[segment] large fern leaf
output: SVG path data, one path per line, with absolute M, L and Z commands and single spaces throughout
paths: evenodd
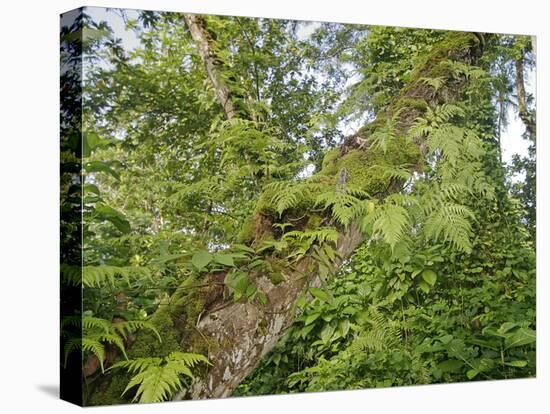
M 190 353 L 177 352 L 173 352 L 166 357 L 162 358 L 140 358 L 133 360 L 120 362 L 114 365 L 111 369 L 120 368 L 124 368 L 131 373 L 137 373 L 131 379 L 123 392 L 123 395 L 133 387 L 138 386 L 136 393 L 132 401 L 138 401 L 141 403 L 160 402 L 169 399 L 175 391 L 179 390 L 183 386 L 182 379 L 182 375 L 193 379 L 193 374 L 190 368 L 201 362 L 209 364 L 209 361 L 203 355 Z

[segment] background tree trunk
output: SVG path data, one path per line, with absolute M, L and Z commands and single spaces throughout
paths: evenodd
M 184 14 L 184 19 L 192 38 L 196 43 L 198 51 L 205 66 L 211 82 L 216 94 L 218 101 L 222 106 L 228 120 L 235 116 L 235 107 L 230 96 L 230 91 L 222 77 L 220 72 L 217 67 L 221 65 L 219 58 L 216 54 L 208 32 L 204 22 L 200 16 L 191 14 Z

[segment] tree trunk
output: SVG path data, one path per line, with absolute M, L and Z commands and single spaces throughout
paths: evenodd
M 523 56 L 521 56 L 515 61 L 516 75 L 516 85 L 518 104 L 518 111 L 520 119 L 522 120 L 531 139 L 534 140 L 536 136 L 536 123 L 534 115 L 528 108 L 527 103 L 527 97 L 525 89 Z
M 204 63 L 211 82 L 216 94 L 218 101 L 222 106 L 228 120 L 235 116 L 235 108 L 230 95 L 230 91 L 226 84 L 222 78 L 221 73 L 217 68 L 220 64 L 220 61 L 214 50 L 212 43 L 204 22 L 200 16 L 191 14 L 184 14 L 184 19 L 192 37 L 197 46 L 199 54 Z
M 162 318 L 158 315 L 170 315 L 169 322 L 161 333 L 177 339 L 180 349 L 206 354 L 212 364 L 202 372 L 189 389 L 178 393 L 174 399 L 195 399 L 227 397 L 274 346 L 297 315 L 296 301 L 307 292 L 308 287 L 320 285 L 319 264 L 310 254 L 295 262 L 287 262 L 284 268 L 285 280 L 277 284 L 264 275 L 253 275 L 258 290 L 266 294 L 267 304 L 234 302 L 223 299 L 223 290 L 214 284 L 204 287 L 204 278 L 201 285 L 190 282 L 184 289 L 189 289 L 186 294 L 178 293 L 159 308 L 153 320 Z M 452 102 L 459 98 L 468 79 L 463 75 L 457 75 L 443 63 L 449 60 L 474 65 L 481 55 L 484 43 L 482 34 L 452 33 L 442 41 L 435 45 L 422 64 L 411 75 L 411 80 L 386 110 L 378 114 L 376 120 L 345 140 L 332 162 L 360 161 L 364 172 L 381 159 L 400 166 L 405 162 L 410 165 L 411 171 L 419 169 L 422 163 L 423 142 L 411 142 L 404 136 L 414 121 L 430 107 Z M 196 26 L 196 21 L 187 14 L 186 20 L 200 49 L 210 78 L 220 102 L 226 110 L 229 93 L 217 72 L 221 68 L 201 32 Z M 335 274 L 341 263 L 351 255 L 363 239 L 358 223 L 354 222 L 345 227 L 330 222 L 339 235 L 336 247 L 337 254 L 330 264 L 329 274 Z M 393 149 L 385 151 L 369 146 L 369 136 L 390 117 L 396 120 L 396 132 L 400 140 Z M 402 189 L 403 184 L 390 179 L 369 177 L 364 191 L 381 199 Z M 156 352 L 167 353 L 167 349 L 151 349 L 154 339 L 141 332 L 129 352 L 130 358 Z M 252 218 L 255 240 L 271 231 L 276 218 L 260 210 Z M 425 78 L 443 78 L 443 85 L 436 89 L 426 83 Z M 341 171 L 337 171 L 325 177 L 336 184 Z M 108 392 L 108 386 L 100 385 L 95 392 Z M 207 275 L 207 280 L 214 281 L 220 275 Z M 114 372 L 111 384 L 116 383 L 116 377 L 120 373 Z M 305 215 L 320 214 L 306 211 Z M 400 152 L 409 152 L 404 158 Z M 233 115 L 225 110 L 228 118 Z M 139 351 L 134 352 L 137 342 Z M 264 260 L 271 259 L 268 253 Z

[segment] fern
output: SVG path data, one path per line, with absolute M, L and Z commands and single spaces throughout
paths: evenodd
M 424 224 L 424 232 L 427 237 L 436 240 L 441 238 L 445 241 L 450 242 L 453 246 L 459 250 L 467 253 L 471 253 L 471 244 L 470 237 L 472 233 L 471 226 L 469 219 L 475 219 L 473 212 L 466 206 L 453 203 L 446 203 L 441 205 L 429 215 Z
M 369 138 L 369 143 L 373 149 L 381 149 L 385 154 L 387 151 L 387 149 L 390 142 L 396 139 L 395 127 L 398 120 L 398 116 L 400 112 L 399 110 L 392 118 L 386 119 L 385 123 L 376 129 Z
M 383 174 L 385 178 L 406 181 L 411 178 L 411 172 L 409 167 L 404 165 L 400 166 L 396 166 L 386 165 L 388 166 L 383 166 L 384 170 L 383 169 Z
M 338 190 L 323 193 L 317 196 L 315 204 L 323 207 L 323 209 L 330 209 L 333 216 L 336 221 L 345 227 L 349 225 L 353 219 L 359 216 L 363 211 L 364 204 L 359 197 L 365 198 L 369 195 L 362 190 L 349 185 L 346 187 Z
M 314 245 L 318 245 L 322 246 L 329 243 L 336 245 L 338 238 L 338 232 L 334 229 L 329 227 L 325 227 L 314 230 L 303 231 L 293 231 L 283 234 L 283 241 L 287 241 L 295 248 L 289 257 L 295 257 L 298 259 L 304 256 Z
M 162 342 L 160 335 L 152 323 L 145 321 L 126 321 L 113 323 L 105 319 L 89 316 L 80 317 L 72 316 L 63 320 L 61 326 L 62 332 L 66 326 L 81 327 L 82 331 L 82 337 L 70 338 L 67 341 L 64 348 L 64 364 L 66 365 L 70 353 L 80 349 L 94 355 L 98 358 L 102 372 L 104 372 L 105 348 L 105 344 L 110 344 L 115 345 L 127 359 L 124 340 L 127 339 L 127 335 L 135 332 L 139 329 L 148 329 L 154 332 L 160 342 Z
M 463 154 L 464 149 L 462 143 L 464 135 L 464 129 L 459 127 L 448 124 L 444 124 L 435 129 L 428 137 L 427 141 L 428 147 L 432 153 L 436 153 L 436 151 L 440 151 L 441 155 L 454 167 Z
M 144 267 L 124 267 L 101 265 L 103 266 L 84 266 L 82 269 L 82 284 L 86 287 L 99 287 L 107 283 L 114 285 L 116 281 L 117 276 L 121 277 L 128 285 L 131 278 L 151 277 L 151 274 L 148 268 Z
M 419 79 L 422 82 L 427 85 L 432 87 L 434 89 L 434 93 L 438 91 L 444 84 L 447 78 L 443 77 L 429 78 L 424 77 Z
M 374 306 L 370 306 L 363 318 L 366 326 L 361 327 L 349 347 L 350 352 L 371 351 L 376 351 L 396 348 L 401 342 L 401 331 L 398 324 L 386 319 L 382 313 Z
M 172 352 L 167 357 L 161 358 L 140 358 L 132 360 L 119 362 L 113 365 L 110 369 L 122 368 L 126 369 L 129 373 L 136 374 L 131 379 L 122 394 L 123 395 L 133 387 L 138 386 L 138 388 L 132 402 L 137 400 L 141 403 L 147 403 L 164 401 L 168 399 L 183 386 L 181 377 L 185 376 L 192 379 L 194 377 L 191 370 L 194 366 L 201 362 L 209 364 L 208 359 L 202 355 L 192 353 Z
M 310 194 L 310 190 L 309 186 L 303 183 L 283 182 L 275 182 L 267 185 L 265 188 L 266 193 L 271 194 L 268 201 L 275 209 L 277 213 L 281 216 L 283 212 L 296 206 Z
M 160 343 L 162 341 L 161 336 L 155 327 L 152 323 L 148 321 L 131 320 L 129 321 L 124 321 L 112 323 L 114 330 L 124 338 L 127 339 L 128 334 L 132 334 L 141 329 L 147 329 L 153 332 L 156 336 Z
M 106 265 L 94 266 L 75 266 L 62 264 L 60 270 L 63 283 L 69 286 L 80 286 L 97 288 L 108 284 L 115 285 L 119 277 L 129 285 L 131 279 L 146 277 L 151 277 L 151 271 L 146 267 L 132 267 L 134 266 L 123 267 Z
M 401 240 L 405 232 L 410 223 L 410 219 L 408 211 L 400 204 L 396 203 L 390 198 L 386 203 L 380 206 L 371 213 L 364 217 L 362 224 L 363 230 L 365 231 L 372 226 L 372 237 L 380 236 L 386 243 L 388 243 L 393 251 L 396 244 Z

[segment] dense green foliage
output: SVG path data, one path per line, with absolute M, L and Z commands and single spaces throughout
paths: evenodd
M 207 312 L 231 303 L 251 303 L 268 310 L 268 301 L 257 280 L 264 274 L 276 286 L 297 270 L 303 258 L 311 258 L 321 286 L 308 286 L 295 305 L 298 317 L 275 347 L 235 392 L 237 396 L 535 376 L 535 136 L 524 134 L 531 143 L 529 154 L 507 166 L 501 159 L 502 108 L 519 93 L 513 66 L 520 57 L 530 69 L 534 65 L 528 38 L 494 35 L 483 38 L 484 56 L 475 66 L 449 58 L 446 51 L 472 42 L 477 36 L 439 31 L 330 24 L 310 25 L 293 21 L 206 16 L 204 22 L 238 115 L 227 120 L 189 30 L 179 14 L 142 12 L 124 22 L 140 45 L 129 51 L 107 25 L 86 17 L 82 43 L 84 78 L 81 149 L 76 138 L 69 139 L 61 161 L 81 178 L 75 183 L 66 175 L 62 203 L 69 209 L 81 195 L 83 269 L 76 259 L 62 261 L 63 284 L 84 289 L 82 315 L 69 315 L 62 321 L 66 364 L 71 354 L 81 351 L 87 404 L 167 401 L 209 369 L 209 340 L 189 334 Z M 356 225 L 365 240 L 349 259 L 338 257 L 339 236 Z M 346 150 L 345 132 L 359 120 L 363 126 L 354 136 L 361 145 Z M 439 94 L 444 103 L 431 102 Z M 527 111 L 535 102 L 528 96 Z

